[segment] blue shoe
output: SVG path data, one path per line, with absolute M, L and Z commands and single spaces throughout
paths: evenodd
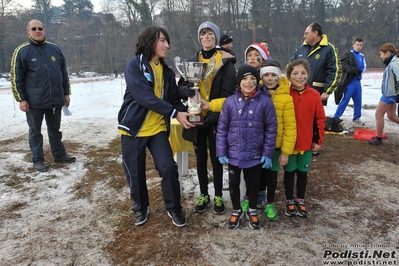
M 264 191 L 259 191 L 257 202 L 257 208 L 259 209 L 263 209 L 265 207 L 266 203 L 266 190 L 262 190 Z

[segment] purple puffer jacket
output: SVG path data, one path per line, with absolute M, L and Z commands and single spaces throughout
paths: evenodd
M 277 120 L 274 106 L 270 96 L 269 92 L 261 90 L 259 86 L 257 92 L 250 98 L 245 100 L 238 88 L 233 95 L 226 98 L 219 119 L 216 137 L 216 157 L 227 156 L 231 164 L 240 168 L 248 168 L 259 164 L 262 156 L 273 158 L 275 147 L 277 131 Z

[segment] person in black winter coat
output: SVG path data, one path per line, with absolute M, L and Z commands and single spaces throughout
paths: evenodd
M 170 119 L 175 117 L 184 128 L 188 128 L 192 126 L 187 119 L 188 114 L 178 95 L 175 74 L 164 61 L 169 49 L 170 38 L 166 30 L 156 26 L 151 26 L 144 29 L 137 38 L 136 45 L 135 57 L 129 61 L 126 67 L 125 76 L 127 86 L 124 97 L 124 101 L 118 115 L 118 130 L 121 135 L 122 161 L 130 191 L 130 198 L 134 202 L 132 210 L 135 214 L 135 225 L 143 225 L 147 220 L 150 205 L 146 179 L 146 148 L 150 151 L 159 175 L 162 179 L 161 183 L 162 193 L 166 207 L 167 213 L 172 219 L 172 223 L 180 228 L 186 225 L 186 220 L 182 212 L 179 176 L 177 164 L 173 159 L 172 149 L 169 142 Z
M 188 130 L 183 130 L 183 137 L 194 144 L 197 162 L 197 171 L 200 189 L 200 196 L 197 204 L 195 208 L 195 212 L 202 213 L 210 206 L 210 197 L 208 191 L 208 171 L 207 167 L 208 153 L 208 146 L 209 144 L 210 156 L 213 169 L 213 179 L 215 192 L 214 205 L 214 213 L 220 214 L 225 212 L 222 193 L 223 183 L 223 168 L 216 156 L 216 129 L 220 112 L 225 98 L 234 93 L 235 87 L 235 75 L 236 71 L 234 66 L 235 60 L 235 56 L 223 50 L 215 48 L 220 37 L 219 28 L 213 22 L 206 21 L 201 24 L 198 29 L 198 39 L 202 46 L 202 50 L 199 51 L 194 58 L 189 59 L 190 62 L 202 62 L 210 64 L 215 64 L 215 68 L 204 81 L 199 82 L 199 92 L 202 99 L 201 109 L 204 117 L 203 126 L 197 126 Z M 189 88 L 190 84 L 182 78 L 179 81 L 179 90 L 182 97 L 191 97 L 193 90 Z
M 44 116 L 45 118 L 50 145 L 53 158 L 55 163 L 71 163 L 76 161 L 75 157 L 68 156 L 62 141 L 62 132 L 60 132 L 61 118 L 61 111 L 64 106 L 69 108 L 71 90 L 68 75 L 66 61 L 60 48 L 54 44 L 47 41 L 45 37 L 46 29 L 40 20 L 32 20 L 28 23 L 27 30 L 29 37 L 29 41 L 22 44 L 15 49 L 12 59 L 11 64 L 12 91 L 21 111 L 25 112 L 29 129 L 29 143 L 33 165 L 36 170 L 40 172 L 45 172 L 50 169 L 45 163 L 43 149 L 43 137 L 41 129 Z

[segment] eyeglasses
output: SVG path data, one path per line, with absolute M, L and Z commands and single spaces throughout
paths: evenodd
M 31 30 L 34 31 L 38 30 L 39 31 L 43 31 L 43 28 L 41 27 L 32 27 Z

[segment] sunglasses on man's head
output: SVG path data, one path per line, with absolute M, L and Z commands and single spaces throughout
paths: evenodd
M 39 31 L 43 31 L 43 28 L 41 27 L 32 27 L 31 30 L 34 31 L 38 30 Z

